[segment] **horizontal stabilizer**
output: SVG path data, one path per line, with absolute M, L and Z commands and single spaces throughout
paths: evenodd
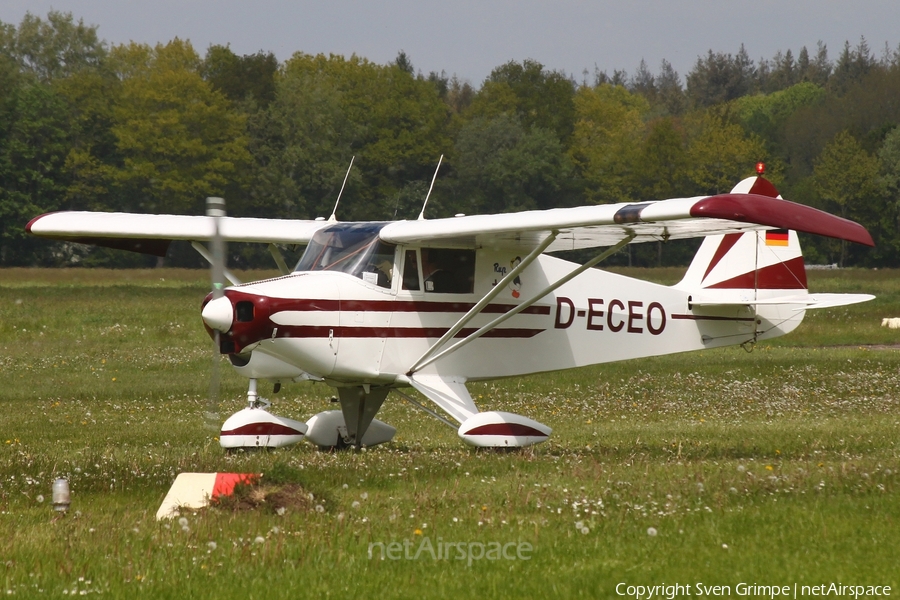
M 823 293 L 819 294 L 812 294 L 805 296 L 772 298 L 756 300 L 750 299 L 726 300 L 706 300 L 700 299 L 692 300 L 691 305 L 695 307 L 740 306 L 785 305 L 797 305 L 797 310 L 829 308 L 864 302 L 874 299 L 875 295 L 865 294 L 840 294 Z

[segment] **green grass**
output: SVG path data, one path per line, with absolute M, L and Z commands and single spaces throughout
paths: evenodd
M 308 444 L 266 453 L 224 455 L 203 419 L 211 364 L 210 343 L 199 322 L 198 308 L 207 288 L 205 273 L 188 271 L 0 270 L 0 593 L 29 598 L 77 593 L 171 598 L 374 597 L 616 597 L 615 585 L 716 584 L 735 586 L 741 582 L 774 585 L 835 583 L 900 587 L 897 550 L 900 543 L 900 332 L 880 327 L 881 317 L 900 316 L 900 273 L 887 271 L 810 271 L 812 291 L 869 292 L 880 296 L 874 302 L 809 314 L 797 332 L 747 352 L 732 348 L 613 364 L 470 386 L 481 408 L 522 413 L 554 427 L 551 442 L 514 453 L 476 451 L 463 445 L 453 431 L 399 401 L 388 401 L 378 417 L 399 428 L 394 442 L 360 453 L 321 453 Z M 187 471 L 242 471 L 297 479 L 322 508 L 241 512 L 210 510 L 184 513 L 186 524 L 155 521 L 155 512 L 177 473 Z M 529 560 L 434 560 L 425 548 L 416 560 L 369 557 L 370 544 L 407 543 L 413 555 L 426 538 L 430 543 L 530 544 Z M 331 408 L 329 387 L 308 384 L 288 386 L 274 399 L 277 413 L 301 419 Z M 243 407 L 246 381 L 225 368 L 221 408 L 225 414 Z M 49 505 L 52 480 L 59 475 L 70 479 L 73 507 L 58 520 Z M 639 272 L 650 279 L 671 284 L 681 273 L 665 269 Z

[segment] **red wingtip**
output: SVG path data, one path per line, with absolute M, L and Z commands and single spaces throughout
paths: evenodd
M 25 231 L 28 233 L 32 233 L 32 228 L 34 224 L 39 220 L 53 213 L 46 213 L 35 217 L 29 221 L 25 227 Z
M 768 196 L 753 194 L 721 194 L 698 201 L 691 209 L 691 216 L 724 219 L 747 223 L 751 223 L 815 234 L 849 241 L 869 246 L 875 245 L 870 233 L 860 224 L 811 207 Z

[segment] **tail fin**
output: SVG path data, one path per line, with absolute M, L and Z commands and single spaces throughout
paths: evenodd
M 793 300 L 803 300 L 807 294 L 807 279 L 799 242 L 796 232 L 787 230 L 770 230 L 711 236 L 705 238 L 682 281 L 674 287 L 689 290 L 695 301 L 728 304 L 788 297 Z M 744 179 L 730 193 L 751 193 L 777 198 L 781 197 L 772 183 L 760 176 Z
M 682 281 L 673 287 L 688 292 L 689 310 L 708 331 L 703 337 L 709 345 L 729 343 L 744 336 L 747 342 L 783 335 L 796 328 L 802 320 L 807 309 L 840 306 L 869 300 L 875 297 L 867 294 L 809 294 L 805 268 L 798 238 L 794 230 L 771 230 L 710 236 L 705 238 Z M 756 194 L 780 199 L 779 191 L 767 180 L 759 176 L 743 180 L 731 192 L 735 194 Z M 722 328 L 729 321 L 743 322 L 751 326 L 742 328 L 736 325 L 733 333 Z

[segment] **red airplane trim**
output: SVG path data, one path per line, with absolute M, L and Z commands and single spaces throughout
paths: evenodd
M 721 241 L 703 277 L 704 280 L 725 255 L 737 242 L 743 234 L 736 234 L 726 234 Z
M 703 320 L 710 321 L 742 321 L 751 322 L 756 320 L 752 317 L 739 318 L 741 317 L 727 317 L 723 316 L 701 315 L 677 314 L 671 314 L 670 317 L 676 320 L 692 320 L 699 321 Z
M 759 224 L 778 228 L 789 229 L 850 241 L 869 246 L 875 245 L 870 234 L 858 223 L 832 215 L 811 207 L 759 194 L 722 194 L 701 199 L 690 208 L 691 217 L 704 217 Z
M 763 177 L 758 177 L 748 192 L 751 194 L 766 196 L 773 198 L 777 198 L 779 194 L 778 191 L 772 183 Z
M 796 258 L 746 273 L 725 281 L 705 287 L 708 289 L 765 289 L 774 290 L 807 289 L 807 282 L 804 264 L 802 257 Z
M 228 436 L 247 435 L 289 435 L 293 436 L 300 435 L 304 435 L 302 432 L 281 424 L 277 423 L 259 422 L 261 423 L 252 423 L 239 427 L 235 429 L 221 432 L 222 437 Z
M 476 304 L 472 303 L 452 302 L 408 301 L 372 301 L 340 300 L 341 306 L 340 310 L 351 311 L 417 312 L 433 312 L 464 313 L 469 311 Z M 517 305 L 507 304 L 489 304 L 480 312 L 486 314 L 502 314 L 514 309 Z M 550 315 L 551 310 L 549 305 L 536 305 L 524 309 L 521 313 L 530 314 Z
M 330 333 L 334 338 L 439 338 L 447 332 L 450 328 L 432 327 L 419 328 L 411 327 L 340 327 L 318 326 L 291 326 L 283 327 L 279 326 L 276 338 L 313 338 L 328 337 Z M 488 331 L 482 337 L 507 338 L 530 338 L 546 330 L 542 329 L 501 328 Z M 458 338 L 465 337 L 475 332 L 477 328 L 464 328 L 454 336 Z
M 495 423 L 491 424 L 485 424 L 463 433 L 463 435 L 469 436 L 478 435 L 520 436 L 531 436 L 548 437 L 545 433 L 523 424 L 517 423 Z
M 223 342 L 229 340 L 235 343 L 234 349 L 224 346 L 223 353 L 238 353 L 247 346 L 255 342 L 273 338 L 273 332 L 276 339 L 307 338 L 429 338 L 438 339 L 447 332 L 449 328 L 434 327 L 430 328 L 375 327 L 305 326 L 277 326 L 269 324 L 261 329 L 257 327 L 242 329 L 222 337 Z M 497 328 L 486 333 L 481 337 L 507 339 L 525 339 L 534 337 L 546 329 Z M 475 332 L 477 328 L 464 328 L 456 334 L 455 338 L 462 338 Z
M 226 290 L 225 295 L 235 302 L 248 299 L 256 304 L 270 306 L 269 315 L 284 311 L 308 312 L 313 311 L 333 312 L 344 311 L 375 312 L 397 312 L 462 313 L 468 312 L 476 304 L 467 302 L 380 300 L 343 300 L 276 298 L 257 295 L 236 290 Z M 516 307 L 512 304 L 489 304 L 480 312 L 486 314 L 503 314 Z M 535 305 L 520 311 L 525 314 L 549 315 L 551 311 L 550 305 Z M 210 294 L 206 301 L 212 298 Z

